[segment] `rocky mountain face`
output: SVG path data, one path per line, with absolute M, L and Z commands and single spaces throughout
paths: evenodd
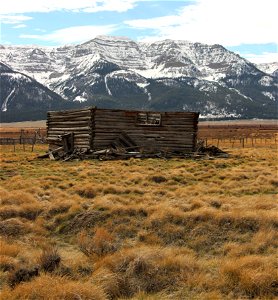
M 164 110 L 190 110 L 199 111 L 202 117 L 209 118 L 277 118 L 277 78 L 274 73 L 267 73 L 269 69 L 259 68 L 236 54 L 219 45 L 208 45 L 183 41 L 166 40 L 152 43 L 137 43 L 127 38 L 100 36 L 81 45 L 54 48 L 46 47 L 22 46 L 0 46 L 0 60 L 13 69 L 35 79 L 63 98 L 68 107 L 79 107 L 91 105 L 102 107 L 133 109 Z M 6 113 L 13 108 L 6 99 L 9 95 L 5 94 L 1 96 L 1 103 L 7 103 L 2 112 Z
M 0 85 L 1 89 L 0 96 L 1 120 L 3 122 L 29 120 L 36 120 L 39 118 L 45 118 L 45 112 L 48 110 L 62 109 L 63 107 L 68 106 L 68 103 L 60 96 L 43 85 L 39 83 L 30 77 L 22 73 L 14 71 L 3 63 L 0 63 Z
M 256 67 L 260 70 L 270 75 L 274 76 L 278 76 L 278 62 L 273 62 L 271 63 L 265 63 L 257 64 Z

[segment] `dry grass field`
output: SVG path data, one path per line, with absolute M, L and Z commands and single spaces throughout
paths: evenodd
M 92 160 L 64 162 L 35 159 L 48 148 L 44 145 L 36 145 L 34 152 L 24 151 L 19 147 L 1 146 L 0 231 L 0 279 L 1 299 L 114 299 L 153 300 L 178 299 L 209 300 L 236 299 L 278 299 L 278 257 L 277 148 L 273 141 L 268 144 L 263 140 L 259 147 L 237 148 L 226 142 L 225 148 L 232 156 L 228 158 L 194 160 L 188 159 L 156 159 L 116 161 L 102 161 Z

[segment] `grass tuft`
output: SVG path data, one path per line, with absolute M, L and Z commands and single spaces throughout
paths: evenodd
M 49 247 L 45 248 L 39 258 L 38 262 L 39 264 L 41 269 L 46 272 L 52 272 L 59 267 L 61 261 L 61 257 L 58 252 L 58 249 L 54 246 Z
M 62 299 L 73 300 L 79 299 L 96 300 L 105 300 L 107 299 L 102 289 L 89 282 L 77 282 L 72 280 L 57 276 L 52 276 L 44 274 L 38 277 L 37 277 L 30 282 L 26 282 L 16 286 L 13 290 L 5 289 L 2 293 L 3 299 L 15 300 L 30 299 L 41 299 L 58 300 Z

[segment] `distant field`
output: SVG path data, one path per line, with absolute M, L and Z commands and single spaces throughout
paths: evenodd
M 120 299 L 145 300 L 210 300 L 277 299 L 278 273 L 278 256 L 277 149 L 266 141 L 258 139 L 259 148 L 225 148 L 233 156 L 224 158 L 193 160 L 189 159 L 132 159 L 125 161 L 109 161 L 87 160 L 66 162 L 35 159 L 47 150 L 47 145 L 37 145 L 33 152 L 23 152 L 20 147 L 1 146 L 0 195 L 1 199 L 0 216 L 0 287 L 1 299 L 17 300 L 24 299 L 79 299 L 102 300 Z
M 45 128 L 46 126 L 46 122 L 45 120 L 41 120 L 39 121 L 31 121 L 19 122 L 5 123 L 1 123 L 0 126 L 1 130 L 8 127 L 13 128 Z
M 198 131 L 198 139 L 204 140 L 207 145 L 215 145 L 221 147 L 255 147 L 260 146 L 262 142 L 270 144 L 274 147 L 278 142 L 278 120 L 235 120 L 233 121 L 200 121 Z M 22 122 L 1 124 L 0 133 L 0 137 L 4 143 L 3 139 L 12 138 L 19 140 L 22 137 L 31 138 L 35 136 L 35 132 L 39 132 L 39 136 L 46 137 L 46 121 L 33 121 L 31 122 Z
M 278 125 L 278 120 L 264 120 L 256 119 L 252 119 L 250 120 L 236 120 L 210 121 L 203 121 L 199 120 L 199 124 L 202 125 Z

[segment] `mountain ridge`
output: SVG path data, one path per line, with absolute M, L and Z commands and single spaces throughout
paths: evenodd
M 74 105 L 97 105 L 101 107 L 116 107 L 134 109 L 181 110 L 192 109 L 200 111 L 202 116 L 209 118 L 252 118 L 257 117 L 270 118 L 277 117 L 277 77 L 261 70 L 254 64 L 219 45 L 209 45 L 180 40 L 167 40 L 150 43 L 138 43 L 128 38 L 120 37 L 99 36 L 80 45 L 70 45 L 59 47 L 17 46 L 6 46 L 0 48 L 0 60 L 14 69 L 32 77 Z M 265 65 L 263 70 L 268 70 Z

